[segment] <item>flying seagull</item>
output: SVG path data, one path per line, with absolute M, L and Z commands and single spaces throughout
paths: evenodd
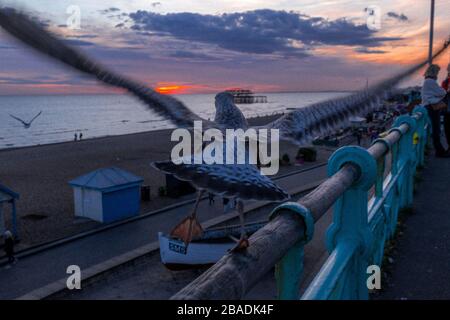
M 42 114 L 42 112 L 41 110 L 38 114 L 29 121 L 27 122 L 18 117 L 17 117 L 13 115 L 9 114 L 10 116 L 11 117 L 20 122 L 23 124 L 24 128 L 29 129 L 32 123 L 32 122 Z
M 248 126 L 245 118 L 229 96 L 223 93 L 216 96 L 216 114 L 215 121 L 209 121 L 198 116 L 178 100 L 168 95 L 162 95 L 140 83 L 118 74 L 99 64 L 82 53 L 58 39 L 25 15 L 9 8 L 0 10 L 0 26 L 13 36 L 40 52 L 84 73 L 92 76 L 106 84 L 125 89 L 138 98 L 153 111 L 166 118 L 179 127 L 193 128 L 194 121 L 202 121 L 204 129 L 217 128 L 223 132 L 228 128 L 244 128 Z M 242 200 L 248 199 L 282 201 L 288 198 L 287 193 L 277 186 L 268 178 L 260 174 L 256 167 L 248 163 L 240 165 L 226 164 L 177 164 L 168 161 L 153 163 L 157 168 L 172 173 L 181 179 L 189 181 L 200 191 L 193 212 L 188 218 L 175 228 L 172 233 L 176 234 L 187 243 L 202 231 L 195 214 L 202 191 L 207 191 L 238 199 L 238 210 L 243 223 Z M 363 115 L 378 107 L 380 101 L 391 96 L 393 88 L 400 82 L 426 65 L 426 60 L 401 73 L 364 90 L 342 98 L 332 99 L 295 110 L 268 124 L 263 128 L 280 130 L 280 138 L 301 145 L 311 142 L 315 137 L 332 132 L 338 128 L 348 125 L 350 117 Z M 237 248 L 244 248 L 249 244 L 243 231 Z M 444 52 L 447 46 L 445 45 L 434 54 L 435 58 Z
M 239 214 L 241 229 L 241 236 L 233 250 L 245 249 L 249 244 L 245 230 L 244 209 L 243 200 L 254 200 L 278 202 L 287 200 L 291 197 L 269 178 L 261 173 L 255 164 L 250 163 L 250 155 L 248 150 L 243 150 L 236 147 L 239 138 L 235 138 L 232 143 L 215 140 L 209 144 L 223 144 L 223 159 L 228 159 L 227 154 L 233 157 L 232 164 L 215 163 L 206 157 L 212 156 L 207 153 L 203 154 L 203 163 L 197 165 L 194 161 L 195 155 L 185 156 L 189 159 L 177 159 L 176 163 L 171 160 L 154 162 L 152 165 L 163 172 L 171 174 L 181 180 L 188 181 L 196 187 L 199 192 L 192 213 L 178 224 L 172 231 L 171 236 L 183 240 L 187 246 L 192 239 L 200 237 L 204 231 L 196 217 L 198 204 L 204 191 L 210 192 L 220 196 L 237 200 L 237 210 Z M 249 128 L 246 118 L 235 104 L 233 95 L 228 92 L 223 92 L 216 95 L 215 102 L 216 112 L 214 122 L 218 127 L 230 129 L 241 129 L 245 130 Z M 239 153 L 243 152 L 244 163 L 238 165 Z

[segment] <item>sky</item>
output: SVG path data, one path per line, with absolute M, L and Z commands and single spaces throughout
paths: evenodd
M 257 92 L 355 90 L 365 87 L 367 78 L 370 84 L 386 78 L 427 56 L 429 24 L 430 0 L 365 1 L 327 0 L 125 0 L 95 1 L 91 0 L 0 0 L 0 7 L 11 7 L 23 10 L 40 21 L 52 32 L 106 66 L 166 93 L 212 93 L 235 87 L 248 88 Z M 73 94 L 100 94 L 121 92 L 100 84 L 35 53 L 0 30 L 0 95 Z M 450 34 L 450 0 L 436 0 L 435 46 L 441 45 Z M 442 66 L 441 79 L 445 76 L 450 54 L 445 54 L 436 62 Z M 420 72 L 403 85 L 419 85 L 422 77 Z M 375 12 L 376 16 L 369 16 L 369 12 Z

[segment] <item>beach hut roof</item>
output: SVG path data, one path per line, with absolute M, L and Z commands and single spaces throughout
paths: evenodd
M 13 199 L 17 199 L 19 198 L 19 194 L 13 191 L 5 186 L 1 184 L 0 185 L 0 201 Z
M 69 182 L 70 185 L 80 187 L 102 190 L 120 188 L 130 185 L 134 185 L 142 182 L 143 178 L 134 175 L 128 172 L 118 168 L 114 167 L 108 168 L 102 168 L 89 173 L 85 175 L 79 177 Z

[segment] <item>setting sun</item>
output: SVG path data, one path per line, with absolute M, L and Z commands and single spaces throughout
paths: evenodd
M 185 92 L 189 87 L 190 86 L 182 85 L 159 85 L 161 86 L 157 86 L 155 89 L 158 93 L 165 94 L 178 94 L 185 93 Z

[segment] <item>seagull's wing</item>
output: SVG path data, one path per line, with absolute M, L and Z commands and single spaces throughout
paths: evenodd
M 266 176 L 261 175 L 257 167 L 249 164 L 176 164 L 170 161 L 162 161 L 151 163 L 154 167 L 166 173 L 171 174 L 183 181 L 188 181 L 197 188 L 219 195 L 223 197 L 232 198 L 236 197 L 243 200 L 278 201 L 283 201 L 289 199 L 289 195 Z
M 294 143 L 300 145 L 309 143 L 318 136 L 330 134 L 337 129 L 347 125 L 351 116 L 357 116 L 364 115 L 377 108 L 384 99 L 388 98 L 394 94 L 394 87 L 402 81 L 419 70 L 426 65 L 428 61 L 424 61 L 397 75 L 365 90 L 352 94 L 348 96 L 317 103 L 296 110 L 286 114 L 268 125 L 257 128 L 275 129 L 279 130 L 280 138 Z M 448 42 L 434 54 L 434 59 L 442 54 L 448 46 Z
M 9 114 L 10 116 L 11 117 L 20 122 L 24 125 L 29 125 L 28 123 L 21 119 L 13 115 Z
M 41 110 L 37 115 L 30 120 L 29 124 L 30 124 L 43 113 L 42 112 Z
M 142 101 L 152 110 L 158 114 L 170 120 L 179 127 L 192 127 L 195 120 L 202 120 L 204 127 L 214 126 L 211 122 L 203 119 L 194 113 L 181 102 L 170 96 L 160 94 L 144 85 L 129 79 L 121 75 L 107 69 L 77 50 L 67 45 L 62 41 L 58 39 L 24 14 L 10 8 L 0 8 L 0 26 L 14 37 L 40 52 L 49 56 L 79 71 L 90 75 L 94 77 L 105 84 L 125 89 L 136 96 Z
M 151 163 L 154 167 L 166 173 L 171 174 L 183 181 L 188 181 L 198 189 L 202 189 L 221 196 L 231 198 L 238 198 L 242 200 L 283 201 L 289 199 L 289 195 L 272 181 L 269 177 L 262 175 L 257 167 L 249 161 L 249 150 L 244 150 L 231 144 L 226 143 L 222 149 L 223 141 L 216 140 L 206 147 L 203 151 L 203 156 L 197 165 L 194 156 L 186 156 L 175 161 L 162 161 Z M 223 156 L 221 160 L 214 162 L 212 154 L 215 151 L 208 152 L 207 149 L 213 146 L 214 144 L 217 152 L 223 151 Z M 227 153 L 234 159 L 228 163 L 226 159 L 228 159 Z M 238 159 L 242 156 L 241 161 Z

